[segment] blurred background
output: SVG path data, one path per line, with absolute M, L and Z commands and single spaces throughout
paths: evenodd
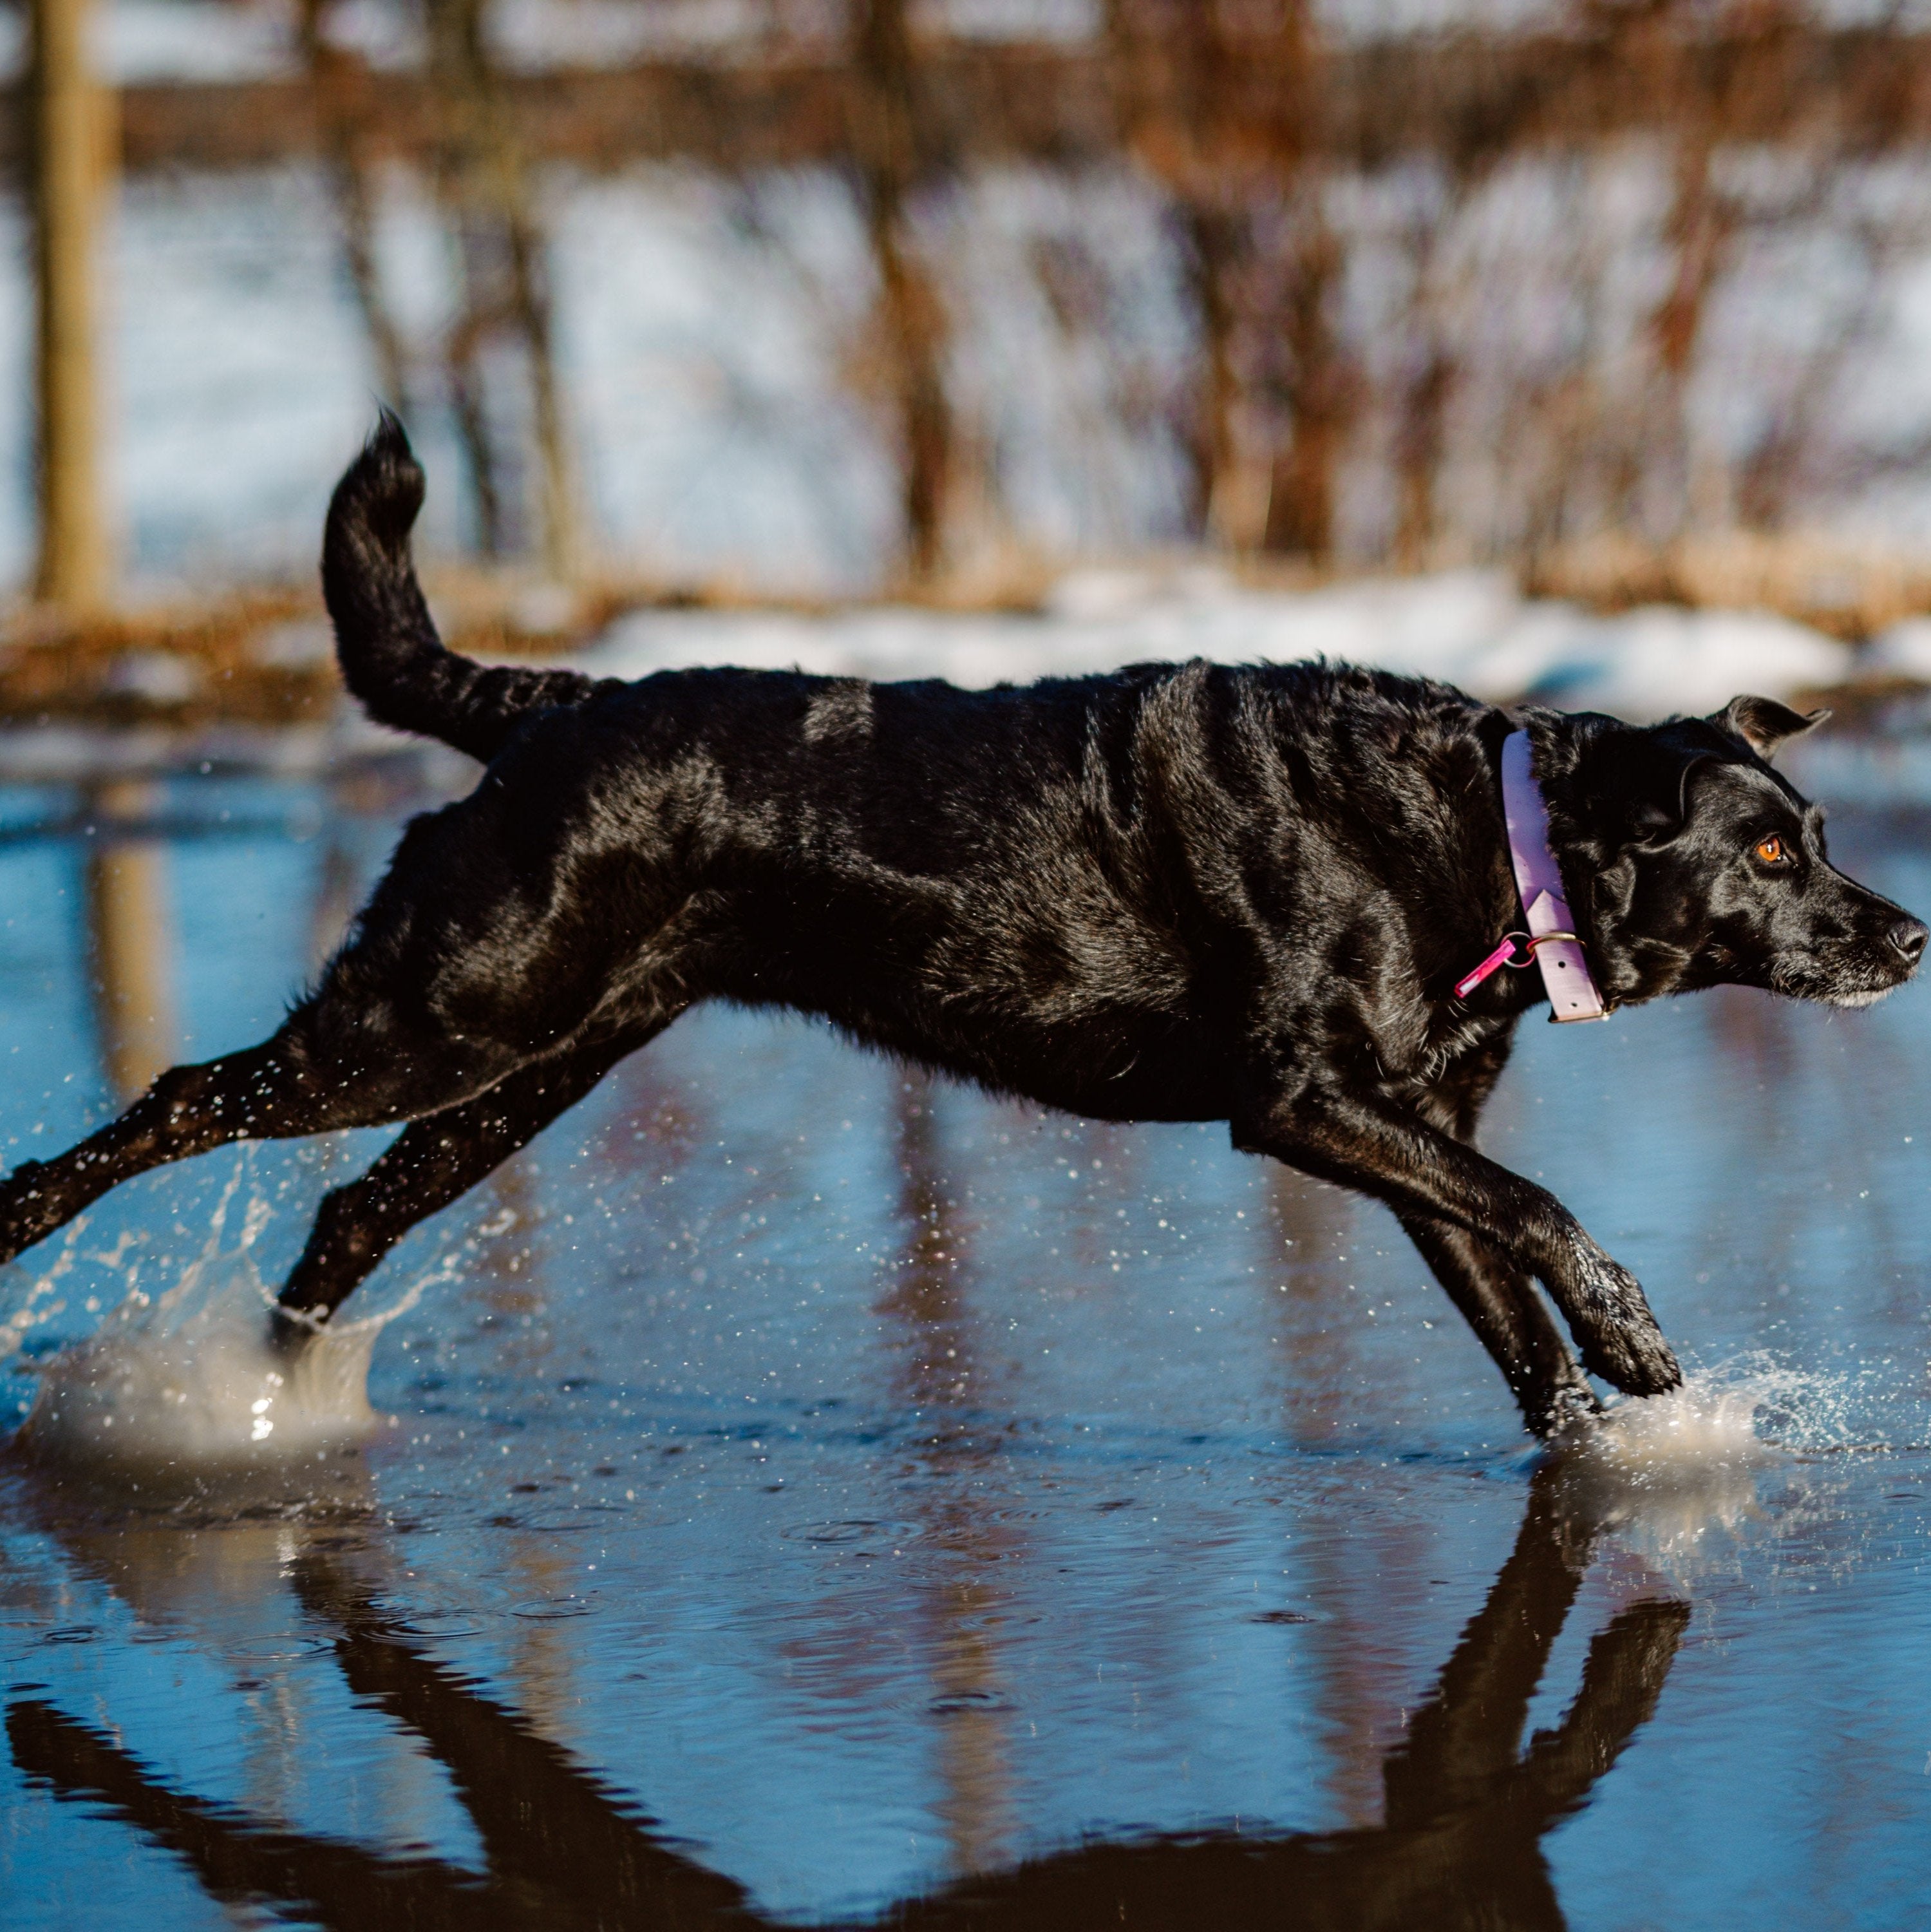
M 1606 609 L 1648 604 L 1770 609 L 1855 647 L 1931 604 L 1931 34 L 1908 6 L 1690 0 L 36 0 L 0 16 L 11 74 L 0 140 L 19 189 L 0 212 L 0 571 L 16 589 L 6 708 L 177 710 L 211 674 L 228 710 L 300 710 L 315 640 L 262 632 L 306 610 L 325 490 L 382 398 L 403 410 L 432 471 L 425 540 L 452 621 L 526 644 L 584 640 L 628 607 L 893 597 L 962 608 L 1036 608 L 1072 566 L 1208 558 L 1235 582 L 1285 593 L 1342 574 L 1498 568 L 1519 590 Z M 91 650 L 101 623 L 190 668 Z M 1914 676 L 1931 650 L 1897 640 L 1861 670 Z M 64 661 L 22 667 L 20 650 L 53 636 Z

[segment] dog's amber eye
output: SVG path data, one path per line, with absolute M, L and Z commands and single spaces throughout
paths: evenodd
M 1781 838 L 1774 836 L 1762 840 L 1756 848 L 1756 856 L 1765 864 L 1777 864 L 1782 862 L 1786 856 L 1785 848 Z

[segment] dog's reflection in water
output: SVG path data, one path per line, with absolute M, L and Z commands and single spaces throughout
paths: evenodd
M 1564 1506 L 1555 1473 L 1535 1480 L 1514 1550 L 1385 1766 L 1386 1821 L 1380 1828 L 1271 1835 L 1243 1831 L 1096 1840 L 892 1904 L 862 1922 L 877 1927 L 1081 1932 L 1080 1928 L 1558 1928 L 1564 1922 L 1540 1845 L 1545 1833 L 1583 1803 L 1654 1708 L 1690 1612 L 1681 1601 L 1645 1600 L 1617 1613 L 1591 1642 L 1579 1690 L 1559 1724 L 1522 1744 L 1529 1703 L 1588 1566 L 1594 1534 Z M 7 1726 L 16 1764 L 60 1795 L 117 1815 L 184 1861 L 218 1901 L 283 1906 L 343 1932 L 585 1927 L 671 1932 L 771 1924 L 736 1882 L 679 1849 L 558 1747 L 427 1654 L 335 1555 L 316 1550 L 300 1558 L 294 1576 L 304 1609 L 336 1631 L 335 1658 L 350 1688 L 412 1730 L 447 1769 L 486 1849 L 484 1871 L 289 1831 L 171 1788 L 103 1733 L 34 1697 L 12 1702 Z

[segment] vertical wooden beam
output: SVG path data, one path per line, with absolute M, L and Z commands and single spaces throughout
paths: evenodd
M 91 0 L 31 0 L 31 111 L 35 264 L 39 542 L 34 592 L 43 602 L 77 612 L 100 607 L 112 595 L 112 560 L 101 498 L 96 290 L 99 219 L 111 166 L 112 128 L 108 98 L 91 74 Z

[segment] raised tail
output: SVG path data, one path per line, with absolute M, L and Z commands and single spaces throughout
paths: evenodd
M 425 480 L 399 419 L 385 409 L 375 431 L 334 489 L 326 520 L 322 562 L 322 584 L 344 681 L 371 716 L 394 728 L 439 740 L 484 762 L 493 758 L 520 719 L 531 710 L 580 704 L 598 688 L 596 682 L 575 671 L 481 665 L 444 647 L 424 598 L 412 560 L 409 535 L 425 496 Z

